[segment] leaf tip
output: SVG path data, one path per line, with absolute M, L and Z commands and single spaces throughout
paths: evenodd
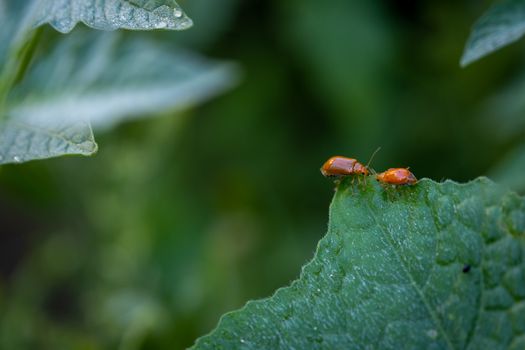
M 464 68 L 474 61 L 476 59 L 473 59 L 465 52 L 462 56 L 460 60 L 459 64 L 461 68 Z
M 79 149 L 79 153 L 85 156 L 91 156 L 95 155 L 98 151 L 98 145 L 95 141 L 89 140 L 87 140 L 77 145 L 78 149 Z

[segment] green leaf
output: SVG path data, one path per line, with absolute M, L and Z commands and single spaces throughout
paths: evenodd
M 28 73 L 26 79 L 12 94 L 11 118 L 66 121 L 89 120 L 96 128 L 106 128 L 126 119 L 162 112 L 167 109 L 184 108 L 207 99 L 232 86 L 237 80 L 237 71 L 234 65 L 227 63 L 218 63 L 180 49 L 176 50 L 165 50 L 162 45 L 136 36 L 126 37 L 120 32 L 97 32 L 81 30 L 72 33 L 62 40 L 55 50 L 39 60 Z
M 162 112 L 169 109 L 181 109 L 203 101 L 229 88 L 236 82 L 237 70 L 232 64 L 215 62 L 182 50 L 165 50 L 161 45 L 135 36 L 126 38 L 120 32 L 98 32 L 86 30 L 77 30 L 61 40 L 58 46 L 41 58 L 31 67 L 23 81 L 12 92 L 9 99 L 7 124 L 0 128 L 0 164 L 54 156 L 77 153 L 87 155 L 96 151 L 89 124 L 99 128 L 108 128 L 124 120 Z M 21 131 L 29 129 L 42 131 L 37 138 L 32 134 Z M 12 140 L 26 140 L 15 147 L 11 145 Z M 24 149 L 28 150 L 27 156 L 23 156 Z M 47 135 L 50 139 L 44 142 Z M 79 144 L 83 147 L 72 147 Z
M 96 29 L 108 30 L 123 29 L 143 30 L 156 29 L 164 29 L 183 30 L 189 28 L 193 25 L 192 21 L 174 0 L 104 0 L 100 1 L 92 0 L 0 0 L 0 65 L 4 64 L 8 55 L 9 51 L 16 51 L 19 46 L 23 46 L 31 29 L 44 24 L 49 23 L 57 30 L 64 33 L 70 32 L 79 21 Z
M 36 159 L 42 159 L 64 155 L 90 155 L 96 152 L 97 148 L 90 125 L 84 120 L 47 120 L 28 115 L 21 118 L 13 118 L 9 109 L 6 98 L 19 72 L 20 67 L 26 64 L 27 58 L 24 53 L 30 51 L 35 35 L 27 35 L 31 26 L 30 15 L 34 9 L 30 5 L 30 1 L 18 1 L 0 0 L 0 62 L 2 69 L 0 73 L 0 164 L 18 163 Z
M 58 31 L 66 33 L 72 30 L 78 22 L 82 22 L 91 27 L 103 30 L 128 29 L 137 30 L 162 29 L 183 30 L 192 26 L 192 21 L 174 0 L 46 0 L 40 2 L 38 11 L 35 17 L 36 25 L 47 23 L 51 24 Z
M 460 62 L 461 66 L 465 66 L 495 51 L 520 39 L 525 33 L 525 1 L 521 0 L 505 0 L 491 7 L 475 24 L 468 40 L 462 57 Z
M 91 155 L 97 151 L 97 145 L 94 140 L 92 132 L 89 123 L 85 122 L 67 123 L 55 123 L 45 120 L 40 121 L 32 120 L 30 123 L 10 121 L 1 124 L 0 129 L 0 164 L 17 163 L 38 159 L 42 159 L 65 155 Z
M 191 26 L 191 21 L 174 1 L 166 0 L 101 1 L 28 1 L 0 0 L 0 19 L 7 21 L 0 23 L 0 59 L 4 65 L 0 80 L 0 164 L 38 159 L 67 154 L 92 154 L 97 150 L 90 127 L 108 128 L 122 120 L 165 111 L 166 109 L 183 108 L 202 101 L 232 86 L 236 79 L 236 69 L 230 64 L 213 62 L 181 50 L 167 50 L 151 41 L 129 36 L 126 41 L 120 33 L 104 33 L 79 30 L 61 39 L 56 48 L 50 50 L 32 66 L 25 64 L 25 57 L 34 47 L 26 39 L 32 36 L 27 31 L 32 27 L 48 22 L 62 32 L 70 31 L 79 20 L 97 29 L 153 29 L 157 28 L 184 29 Z M 24 79 L 13 87 L 18 78 L 23 75 Z
M 224 315 L 214 332 L 196 341 L 195 349 L 491 349 L 525 349 L 525 200 L 514 193 L 506 191 L 484 177 L 466 184 L 459 184 L 449 181 L 438 183 L 425 179 L 411 187 L 383 188 L 371 179 L 366 186 L 352 184 L 346 179 L 339 187 L 331 206 L 328 233 L 319 243 L 314 259 L 303 268 L 300 278 L 289 287 L 279 289 L 271 298 L 249 302 L 243 309 Z
M 0 120 L 5 101 L 10 89 L 20 72 L 20 69 L 27 63 L 30 50 L 34 43 L 35 33 L 31 33 L 32 23 L 32 15 L 34 12 L 33 1 L 26 1 L 0 0 Z

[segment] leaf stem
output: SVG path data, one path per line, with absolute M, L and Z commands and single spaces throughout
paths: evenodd
M 28 31 L 25 38 L 22 43 L 13 47 L 8 55 L 7 61 L 3 69 L 0 74 L 0 122 L 6 119 L 7 103 L 8 96 L 13 86 L 23 78 L 28 69 L 37 47 L 42 30 L 41 28 L 36 28 L 38 29 Z

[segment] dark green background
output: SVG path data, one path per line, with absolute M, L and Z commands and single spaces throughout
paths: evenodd
M 107 132 L 96 134 L 100 149 L 94 158 L 62 158 L 0 168 L 0 349 L 175 349 L 187 347 L 214 327 L 222 313 L 242 306 L 249 299 L 265 297 L 297 277 L 301 266 L 312 257 L 316 242 L 325 234 L 333 185 L 321 176 L 318 168 L 330 155 L 339 154 L 355 157 L 366 162 L 378 145 L 382 147 L 371 166 L 377 170 L 395 166 L 410 166 L 416 176 L 464 181 L 483 175 L 495 175 L 518 189 L 525 189 L 525 176 L 506 172 L 505 159 L 519 167 L 509 154 L 521 155 L 520 146 L 525 140 L 523 70 L 523 43 L 511 46 L 462 70 L 458 63 L 471 26 L 490 2 L 468 1 L 334 1 L 295 0 L 283 1 L 191 0 L 179 1 L 196 23 L 188 32 L 127 33 L 148 37 L 176 50 L 180 44 L 209 56 L 238 62 L 244 74 L 238 87 L 206 104 L 177 113 L 163 111 L 158 118 L 127 123 Z M 61 36 L 47 29 L 44 34 L 51 41 L 60 40 Z

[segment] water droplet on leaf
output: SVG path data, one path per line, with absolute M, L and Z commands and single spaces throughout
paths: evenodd
M 174 12 L 173 13 L 176 18 L 180 18 L 184 15 L 183 14 L 182 10 L 178 9 L 174 9 Z

